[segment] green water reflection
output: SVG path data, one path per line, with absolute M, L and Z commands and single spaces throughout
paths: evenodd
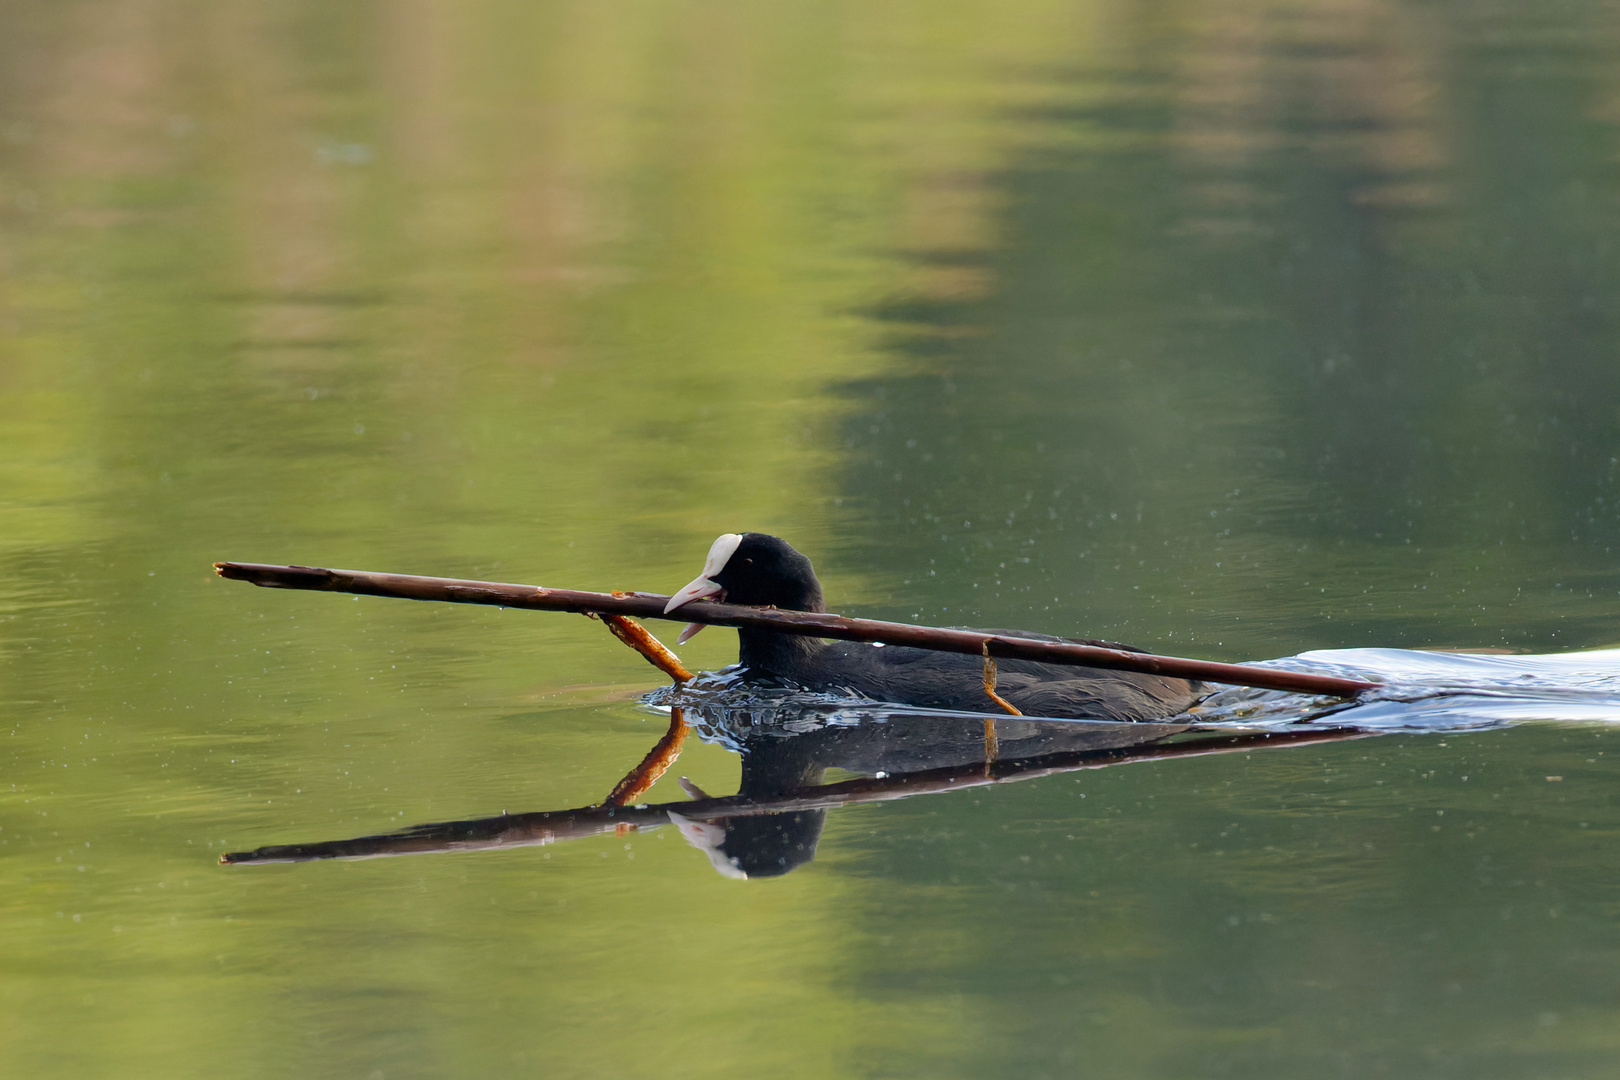
M 169 0 L 18 0 L 0 7 L 0 694 L 7 774 L 0 783 L 0 1072 L 20 1076 L 1463 1075 L 1608 1076 L 1620 1027 L 1612 735 L 1551 725 L 1148 764 L 829 814 L 816 862 L 771 882 L 726 881 L 669 830 L 514 851 L 265 868 L 218 868 L 220 851 L 598 801 L 664 727 L 634 704 L 651 671 L 584 619 L 251 590 L 210 576 L 214 559 L 302 562 L 601 588 L 670 589 L 691 578 L 714 534 L 741 527 L 777 531 L 814 556 L 835 606 L 855 614 L 1079 632 L 1231 660 L 1349 644 L 1586 648 L 1615 642 L 1620 534 L 1616 27 L 1604 4 L 942 4 L 185 4 Z M 696 743 L 648 798 L 679 800 L 676 773 L 728 794 L 741 770 L 726 750 Z M 697 667 L 730 662 L 729 634 L 711 631 L 682 652 Z

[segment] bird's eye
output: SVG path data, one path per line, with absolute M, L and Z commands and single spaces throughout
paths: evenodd
M 748 565 L 752 565 L 753 561 L 751 558 L 745 557 L 744 563 Z

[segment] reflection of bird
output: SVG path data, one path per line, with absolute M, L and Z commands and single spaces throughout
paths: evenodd
M 689 706 L 706 738 L 717 737 L 743 754 L 739 795 L 767 803 L 774 797 L 811 791 L 824 782 L 828 767 L 869 776 L 900 776 L 981 763 L 984 749 L 981 721 L 959 717 L 877 714 L 859 723 L 827 724 L 825 708 L 784 703 L 768 712 L 754 707 L 735 714 L 724 707 Z M 668 817 L 689 843 L 706 854 L 716 871 L 729 878 L 779 877 L 814 858 L 827 812 L 821 808 L 703 820 L 668 810 Z M 1002 766 L 1059 754 L 1098 754 L 1144 746 L 1188 729 L 1180 724 L 1094 724 L 1041 722 L 1009 717 L 998 719 Z M 706 799 L 708 795 L 683 777 L 680 783 L 693 798 Z
M 824 809 L 733 817 L 722 821 L 693 820 L 671 810 L 667 816 L 689 843 L 707 854 L 716 871 L 730 878 L 758 878 L 780 876 L 814 858 L 825 819 Z M 792 754 L 778 755 L 744 755 L 740 796 L 765 799 L 800 788 L 819 785 L 825 770 Z M 681 784 L 693 798 L 708 798 L 707 794 L 683 777 Z M 797 776 L 785 774 L 777 765 L 799 766 Z
M 778 678 L 815 691 L 853 694 L 874 700 L 934 708 L 984 711 L 987 707 L 981 660 L 966 655 L 903 647 L 838 642 L 743 627 L 739 631 L 739 659 L 751 677 Z M 1000 660 L 998 692 L 1027 715 L 1133 721 L 1163 718 L 1185 710 L 1201 696 L 1201 684 L 1156 675 L 1069 667 L 1016 660 Z M 665 613 L 700 598 L 714 596 L 733 603 L 814 612 L 826 611 L 822 591 L 809 560 L 781 539 L 761 533 L 722 534 L 711 548 L 702 574 L 671 597 Z M 1001 635 L 1072 641 L 1128 650 L 1114 643 L 1054 638 L 1017 631 L 987 631 Z M 694 623 L 681 634 L 681 643 L 702 628 Z

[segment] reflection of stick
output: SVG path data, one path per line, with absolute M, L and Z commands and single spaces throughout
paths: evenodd
M 672 708 L 670 726 L 667 732 L 637 766 L 619 782 L 604 801 L 605 806 L 622 806 L 632 803 L 653 786 L 668 768 L 677 760 L 690 729 L 684 719 L 684 710 L 678 706 Z M 679 684 L 688 682 L 694 677 L 681 663 L 678 658 L 641 625 L 622 615 L 602 614 L 600 618 L 619 640 L 637 651 Z
M 887 801 L 1133 762 L 1259 750 L 1363 737 L 1369 734 L 1353 728 L 1212 736 L 1184 742 L 1094 751 L 1073 751 L 1001 762 L 993 768 L 977 763 L 885 777 L 864 778 L 761 798 L 735 796 L 641 806 L 601 806 L 422 825 L 397 833 L 318 843 L 272 846 L 221 855 L 221 864 L 303 861 L 334 858 L 360 858 L 544 844 L 614 832 L 623 824 L 646 829 L 669 823 L 670 810 L 697 821 L 827 809 L 862 803 Z
M 267 587 L 344 592 L 411 599 L 469 603 L 542 610 L 604 613 L 763 629 L 790 634 L 915 647 L 932 650 L 1020 659 L 1054 664 L 1122 670 L 1299 693 L 1349 698 L 1380 687 L 1379 683 L 1283 670 L 1139 653 L 1112 647 L 850 618 L 831 614 L 779 610 L 702 601 L 687 604 L 666 615 L 663 610 L 667 596 L 642 593 L 618 595 L 488 582 L 294 566 L 223 562 L 214 564 L 219 575 Z
M 684 721 L 684 708 L 677 706 L 671 708 L 670 728 L 636 768 L 623 778 L 604 801 L 603 805 L 616 807 L 631 804 L 654 785 L 663 774 L 678 758 L 691 727 Z
M 668 675 L 677 683 L 685 683 L 693 678 L 692 673 L 685 668 L 674 654 L 641 625 L 624 616 L 612 614 L 601 614 L 600 618 L 620 641 L 637 651 L 656 667 Z

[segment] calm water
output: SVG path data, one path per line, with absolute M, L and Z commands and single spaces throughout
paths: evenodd
M 925 5 L 21 0 L 0 6 L 0 780 L 0 1075 L 26 1077 L 1366 1077 L 1613 1077 L 1620 1044 L 1620 658 L 1620 420 L 1620 26 L 1610 5 L 1261 0 L 1215 5 L 1029 0 Z M 220 867 L 220 853 L 596 805 L 664 732 L 653 670 L 583 618 L 250 589 L 212 576 L 215 559 L 295 562 L 596 588 L 673 589 L 691 578 L 716 533 L 771 530 L 813 555 L 835 608 L 854 615 L 1095 635 L 1218 660 L 1278 658 L 1376 673 L 1408 689 L 1310 725 L 1360 724 L 1366 738 L 1266 742 L 1311 703 L 1226 694 L 1203 717 L 1244 731 L 1132 750 L 1117 731 L 1008 729 L 1005 759 L 1062 757 L 1039 777 L 801 811 L 810 857 L 779 877 L 733 880 L 675 828 L 591 829 L 551 844 L 355 861 Z M 973 726 L 811 712 L 753 719 L 709 701 L 678 764 L 643 798 L 657 805 L 805 778 L 877 793 L 896 768 L 972 769 Z M 735 635 L 715 629 L 681 650 L 695 668 L 731 663 Z M 1416 649 L 1504 650 L 1456 659 Z

